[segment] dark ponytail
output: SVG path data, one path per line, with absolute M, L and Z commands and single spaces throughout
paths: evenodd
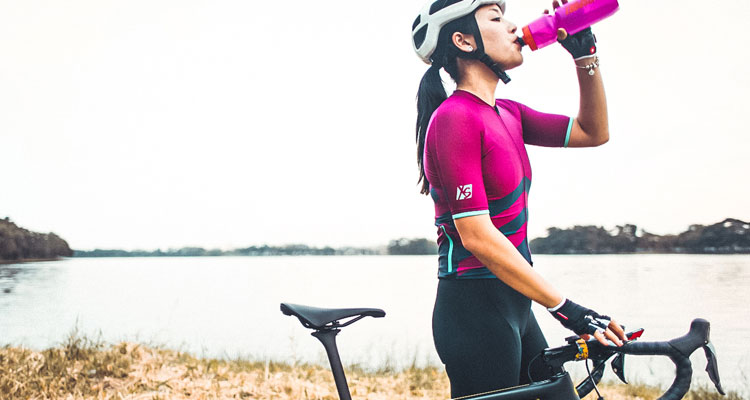
M 423 77 L 420 83 L 417 96 L 417 114 L 416 128 L 417 158 L 419 170 L 419 180 L 422 184 L 420 193 L 428 195 L 430 184 L 425 174 L 423 157 L 427 128 L 432 115 L 447 97 L 439 72 L 443 67 L 455 82 L 459 82 L 459 74 L 457 57 L 469 58 L 470 55 L 460 51 L 452 42 L 452 36 L 453 32 L 473 33 L 476 22 L 473 13 L 446 24 L 439 35 L 437 48 L 432 57 L 432 64 Z M 443 7 L 456 3 L 459 0 L 451 0 L 444 2 Z
M 422 184 L 420 193 L 425 194 L 429 194 L 429 182 L 425 174 L 423 155 L 424 154 L 425 138 L 429 122 L 433 113 L 447 97 L 440 75 L 440 66 L 433 64 L 426 72 L 421 80 L 418 91 L 417 98 L 417 111 L 416 134 L 418 166 L 420 171 L 419 180 Z

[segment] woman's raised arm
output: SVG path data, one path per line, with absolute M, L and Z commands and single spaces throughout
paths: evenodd
M 598 56 L 580 59 L 575 61 L 577 70 L 580 92 L 579 114 L 573 123 L 570 136 L 569 147 L 593 147 L 606 143 L 609 139 L 607 105 L 600 68 L 586 68 L 594 63 L 598 64 Z M 593 76 L 588 72 L 593 71 Z

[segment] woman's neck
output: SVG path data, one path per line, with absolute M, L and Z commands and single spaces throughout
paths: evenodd
M 489 105 L 495 106 L 495 93 L 499 80 L 498 76 L 485 65 L 479 61 L 473 60 L 460 60 L 465 62 L 464 67 L 461 82 L 457 84 L 457 90 L 461 90 L 469 92 L 475 95 Z

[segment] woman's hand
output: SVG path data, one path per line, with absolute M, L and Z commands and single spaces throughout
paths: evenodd
M 591 57 L 596 55 L 596 39 L 592 32 L 590 27 L 589 27 L 573 35 L 569 35 L 563 28 L 558 28 L 558 41 L 576 60 L 587 57 Z M 553 10 L 555 10 L 561 6 L 557 0 L 553 0 Z M 562 5 L 568 4 L 568 0 L 562 0 Z M 547 8 L 543 13 L 548 14 L 551 13 Z
M 627 339 L 621 326 L 609 317 L 598 313 L 590 309 L 583 307 L 566 298 L 559 306 L 552 309 L 548 309 L 553 316 L 565 327 L 587 340 L 592 336 L 605 346 L 608 345 L 607 340 L 610 340 L 618 346 L 623 346 L 622 340 Z
M 623 340 L 628 340 L 623 329 L 615 320 L 611 320 L 603 334 L 598 332 L 593 334 L 593 337 L 603 344 L 608 345 L 606 341 L 608 339 L 615 343 L 618 347 L 623 345 Z M 583 340 L 589 340 L 592 335 L 582 335 Z

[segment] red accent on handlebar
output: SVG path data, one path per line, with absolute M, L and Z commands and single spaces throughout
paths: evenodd
M 638 330 L 630 333 L 627 335 L 628 340 L 635 340 L 641 337 L 644 332 L 644 329 L 642 328 Z

